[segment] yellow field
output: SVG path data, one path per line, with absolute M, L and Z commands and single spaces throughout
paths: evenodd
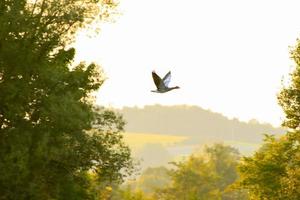
M 124 140 L 131 148 L 136 149 L 143 147 L 145 144 L 150 143 L 159 143 L 163 145 L 164 146 L 166 146 L 174 144 L 179 143 L 188 138 L 183 136 L 166 135 L 156 134 L 136 133 L 129 133 L 127 132 L 123 134 L 124 136 Z
M 183 153 L 184 152 L 189 151 L 191 150 L 189 148 L 197 149 L 197 145 L 193 145 L 189 147 L 189 146 L 185 145 L 181 146 L 180 143 L 179 146 L 175 144 L 177 144 L 189 138 L 184 136 L 166 135 L 157 134 L 143 133 L 139 133 L 125 132 L 124 134 L 123 132 L 125 144 L 126 142 L 133 151 L 134 152 L 138 151 L 143 148 L 146 144 L 160 144 L 165 147 L 175 147 L 182 148 Z M 259 145 L 261 144 L 243 142 L 239 141 L 227 140 L 228 141 L 223 141 L 224 144 L 229 145 L 238 149 L 242 155 L 250 155 L 261 146 Z M 210 145 L 208 144 L 212 144 L 215 142 L 208 142 L 204 144 Z M 199 144 L 199 148 L 203 146 Z

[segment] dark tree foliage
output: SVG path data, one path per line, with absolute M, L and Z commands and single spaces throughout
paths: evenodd
M 115 5 L 112 1 L 79 0 L 1 0 L 0 5 L 0 164 L 0 199 L 89 199 L 94 197 L 90 192 L 89 177 L 92 173 L 101 184 L 116 181 L 121 181 L 131 167 L 130 151 L 122 141 L 122 136 L 118 133 L 122 130 L 124 123 L 121 117 L 111 111 L 94 107 L 91 93 L 99 88 L 103 81 L 102 75 L 98 66 L 94 64 L 87 65 L 81 62 L 78 66 L 71 67 L 76 49 L 66 47 L 73 41 L 75 32 L 79 29 L 87 26 L 98 19 L 107 17 Z

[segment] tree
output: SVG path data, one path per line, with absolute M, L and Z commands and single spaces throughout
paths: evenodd
M 221 144 L 215 144 L 214 146 L 206 148 L 203 154 L 190 156 L 186 162 L 175 163 L 176 168 L 171 173 L 172 182 L 171 186 L 161 190 L 157 194 L 158 198 L 171 200 L 174 199 L 191 200 L 214 199 L 214 200 L 221 199 L 246 199 L 245 194 L 231 189 L 230 186 L 237 180 L 238 176 L 236 169 L 239 158 L 239 154 L 237 150 L 229 146 L 225 146 Z
M 299 144 L 300 138 L 299 132 L 290 132 L 278 139 L 274 138 L 274 136 L 267 136 L 263 145 L 252 157 L 245 157 L 239 167 L 241 175 L 240 186 L 249 190 L 252 199 L 266 199 L 283 200 L 287 199 L 292 200 L 300 199 L 300 169 L 299 171 L 300 163 L 300 155 L 299 157 L 300 148 Z
M 283 126 L 293 129 L 297 129 L 299 128 L 300 120 L 300 112 L 299 114 L 300 106 L 300 40 L 297 40 L 297 44 L 296 45 L 290 52 L 291 57 L 294 61 L 296 65 L 296 67 L 294 71 L 291 75 L 291 77 L 290 84 L 282 89 L 278 96 L 279 105 L 281 106 L 285 114 L 285 119 L 283 123 Z
M 300 116 L 299 112 L 300 104 L 300 42 L 298 39 L 296 46 L 291 51 L 291 58 L 296 62 L 296 67 L 294 71 L 291 75 L 290 85 L 284 87 L 281 91 L 278 96 L 279 103 L 285 113 L 285 119 L 282 125 L 290 129 L 290 131 L 280 138 L 266 135 L 265 141 L 262 147 L 251 157 L 245 157 L 241 163 L 239 169 L 241 176 L 240 185 L 241 187 L 249 190 L 250 196 L 254 199 L 267 199 L 282 200 L 287 199 L 292 200 L 300 199 L 300 151 L 300 134 L 299 130 Z
M 75 32 L 80 28 L 86 27 L 95 21 L 107 17 L 116 5 L 112 1 L 98 0 L 6 0 L 0 2 L 0 103 L 0 199 L 89 199 L 94 197 L 90 190 L 89 176 L 92 172 L 101 184 L 117 181 L 121 181 L 123 177 L 132 166 L 129 149 L 122 141 L 121 131 L 124 123 L 120 116 L 111 111 L 94 107 L 92 92 L 96 91 L 103 82 L 102 74 L 99 67 L 95 64 L 86 65 L 84 62 L 72 67 L 72 63 L 76 49 L 68 48 L 74 39 Z
M 132 190 L 138 191 L 138 190 L 142 191 L 146 194 L 148 195 L 152 195 L 158 189 L 160 189 L 168 186 L 171 182 L 170 171 L 166 167 L 160 166 L 162 167 L 150 167 L 144 170 L 138 178 L 137 180 L 132 181 L 128 181 L 127 184 Z

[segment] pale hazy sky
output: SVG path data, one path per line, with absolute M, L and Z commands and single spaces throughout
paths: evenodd
M 276 95 L 280 89 L 283 76 L 287 77 L 292 68 L 293 64 L 289 57 L 289 46 L 294 45 L 300 33 L 300 0 L 173 0 L 120 0 L 119 10 L 122 14 L 115 23 L 102 25 L 102 30 L 97 37 L 88 38 L 84 32 L 78 36 L 76 60 L 94 61 L 102 66 L 108 78 L 99 91 L 97 100 L 99 104 L 119 107 L 124 106 L 142 106 L 148 104 L 161 104 L 165 105 L 184 104 L 190 104 L 221 113 L 229 117 L 235 117 L 245 121 L 255 118 L 262 122 L 268 122 L 278 126 L 283 116 L 281 109 L 277 103 Z M 155 70 L 162 76 L 170 70 L 172 71 L 172 79 L 170 85 L 179 85 L 181 89 L 162 94 L 153 93 L 149 91 L 155 88 L 151 75 L 151 70 Z

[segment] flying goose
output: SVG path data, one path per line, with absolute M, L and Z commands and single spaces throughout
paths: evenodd
M 172 87 L 168 87 L 168 85 L 171 79 L 171 73 L 170 71 L 165 75 L 163 79 L 162 79 L 157 75 L 155 71 L 152 71 L 152 76 L 155 84 L 157 88 L 157 90 L 151 90 L 151 92 L 164 93 L 170 91 L 174 89 L 179 89 L 179 87 L 178 86 Z

